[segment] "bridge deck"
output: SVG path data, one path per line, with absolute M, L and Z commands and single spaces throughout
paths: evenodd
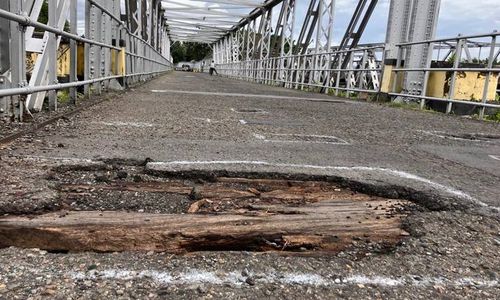
M 154 212 L 166 200 L 157 196 L 147 200 L 142 191 L 122 193 L 110 190 L 96 195 L 93 190 L 75 190 L 62 196 L 56 184 L 105 184 L 116 177 L 134 176 L 136 182 L 149 179 L 150 174 L 230 172 L 234 175 L 262 172 L 272 173 L 335 176 L 389 198 L 410 198 L 426 208 L 409 215 L 405 229 L 412 235 L 391 254 L 371 255 L 377 247 L 366 243 L 366 258 L 359 261 L 359 252 L 346 251 L 335 257 L 285 257 L 275 254 L 257 254 L 234 252 L 196 254 L 173 257 L 162 254 L 100 254 L 88 253 L 60 255 L 12 248 L 0 250 L 0 291 L 14 292 L 25 286 L 31 286 L 23 292 L 56 294 L 78 290 L 87 296 L 118 292 L 141 297 L 186 296 L 187 291 L 221 297 L 268 297 L 279 288 L 281 297 L 290 298 L 306 292 L 321 298 L 334 298 L 346 293 L 361 298 L 377 295 L 382 298 L 414 296 L 416 291 L 425 298 L 447 293 L 451 297 L 467 294 L 488 298 L 498 292 L 498 280 L 490 274 L 499 274 L 498 256 L 498 221 L 500 162 L 500 129 L 497 125 L 462 118 L 362 102 L 214 77 L 203 74 L 174 72 L 133 89 L 6 146 L 1 150 L 0 207 L 2 213 L 38 213 L 60 209 L 107 210 L 114 207 L 139 212 Z M 51 275 L 52 281 L 34 286 L 37 278 Z M 133 282 L 133 288 L 125 288 L 125 282 Z M 360 245 L 366 242 L 354 240 L 353 245 Z M 463 209 L 474 206 L 473 213 Z M 121 173 L 109 166 L 124 169 Z

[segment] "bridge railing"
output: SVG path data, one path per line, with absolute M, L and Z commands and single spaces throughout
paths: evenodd
M 118 88 L 146 80 L 173 68 L 171 61 L 164 52 L 171 45 L 165 30 L 155 37 L 156 45 L 152 46 L 151 41 L 147 41 L 132 32 L 121 18 L 120 0 L 85 0 L 85 35 L 79 35 L 77 26 L 79 11 L 76 1 L 49 0 L 48 24 L 38 22 L 38 14 L 33 15 L 33 11 L 40 11 L 40 7 L 24 7 L 26 1 L 6 0 L 0 7 L 0 23 L 5 26 L 0 33 L 0 114 L 21 121 L 25 113 L 41 110 L 48 92 L 48 102 L 50 110 L 56 110 L 58 105 L 57 90 L 70 89 L 69 94 L 70 102 L 75 104 L 78 97 L 77 88 L 84 87 L 84 95 L 88 97 L 118 84 Z M 58 81 L 58 69 L 62 63 L 58 59 L 59 44 L 64 40 L 70 43 L 69 59 L 67 59 L 69 73 L 63 84 Z M 26 53 L 31 52 L 34 47 L 37 59 L 30 75 L 26 66 Z M 42 39 L 36 39 L 33 35 L 35 29 L 44 33 Z M 70 29 L 66 28 L 68 14 Z M 32 5 L 41 5 L 39 0 Z
M 486 34 L 459 36 L 453 38 L 437 39 L 407 43 L 398 44 L 398 58 L 395 66 L 391 72 L 392 81 L 389 95 L 409 99 L 419 99 L 422 110 L 430 102 L 437 102 L 446 104 L 446 113 L 451 113 L 455 105 L 471 107 L 473 112 L 475 108 L 479 108 L 479 118 L 483 119 L 487 108 L 500 109 L 500 96 L 498 88 L 499 84 L 500 64 L 498 60 L 500 55 L 500 45 L 497 41 L 500 34 L 498 31 Z M 407 68 L 404 61 L 413 47 L 425 47 L 430 54 L 425 65 L 419 68 Z M 411 77 L 419 80 L 403 83 Z M 483 49 L 488 50 L 484 56 Z
M 347 50 L 331 50 L 327 52 L 301 54 L 284 57 L 276 57 L 218 64 L 217 69 L 220 74 L 229 78 L 240 79 L 270 85 L 304 90 L 317 91 L 338 95 L 350 96 L 363 93 L 370 94 L 380 93 L 380 81 L 382 77 L 382 62 L 384 45 L 368 47 L 363 47 Z M 347 60 L 348 64 L 343 65 Z

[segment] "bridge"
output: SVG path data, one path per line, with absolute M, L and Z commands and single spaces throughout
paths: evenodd
M 122 298 L 126 299 L 201 298 L 428 298 L 498 298 L 500 227 L 500 130 L 498 126 L 498 60 L 500 53 L 497 31 L 437 38 L 441 0 L 352 0 L 348 26 L 340 36 L 334 35 L 342 1 L 328 0 L 121 0 L 10 0 L 0 3 L 0 254 L 0 298 Z M 192 42 L 210 45 L 211 55 L 205 58 L 207 68 L 193 72 L 176 71 L 171 51 L 173 44 Z M 370 21 L 383 9 L 387 14 L 385 39 L 377 43 L 363 43 Z M 210 76 L 207 69 L 213 59 L 218 75 Z M 47 7 L 48 21 L 40 19 Z

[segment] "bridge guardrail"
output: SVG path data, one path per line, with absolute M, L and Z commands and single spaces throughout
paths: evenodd
M 380 92 L 380 80 L 382 76 L 382 62 L 384 46 L 363 47 L 347 50 L 337 50 L 321 53 L 308 53 L 288 56 L 218 64 L 218 70 L 222 75 L 230 78 L 241 79 L 259 83 L 303 90 L 308 89 L 316 89 L 337 95 L 343 93 L 349 96 L 353 93 L 362 93 L 375 94 Z M 347 59 L 350 63 L 343 69 L 341 63 Z
M 160 32 L 155 38 L 155 46 L 132 32 L 120 19 L 120 0 L 85 0 L 85 36 L 77 35 L 78 7 L 75 1 L 64 2 L 55 0 L 49 0 L 49 16 L 48 25 L 39 22 L 27 13 L 33 9 L 24 6 L 24 1 L 9 0 L 0 7 L 0 20 L 8 21 L 7 40 L 3 39 L 0 48 L 9 47 L 8 63 L 9 67 L 8 71 L 3 70 L 0 75 L 0 113 L 21 121 L 25 112 L 41 110 L 45 97 L 45 93 L 49 91 L 49 109 L 57 110 L 57 91 L 70 88 L 70 103 L 76 103 L 77 97 L 76 87 L 84 87 L 84 93 L 88 98 L 94 93 L 100 94 L 102 89 L 108 89 L 112 80 L 120 80 L 123 86 L 147 80 L 161 73 L 172 70 L 173 64 L 161 51 L 168 47 L 162 47 Z M 36 28 L 44 33 L 39 54 L 29 82 L 26 76 L 27 72 L 26 65 L 27 42 L 32 37 L 27 35 L 28 28 L 32 28 L 31 35 Z M 68 39 L 70 43 L 70 67 L 69 82 L 59 83 L 57 79 L 57 48 L 62 38 Z M 79 42 L 84 48 L 84 74 L 78 78 L 77 67 L 79 56 L 77 50 Z M 69 32 L 65 31 L 64 26 L 69 12 L 70 28 Z
M 462 35 L 452 38 L 437 39 L 397 44 L 397 61 L 395 66 L 392 70 L 392 77 L 403 79 L 411 73 L 418 73 L 422 79 L 415 90 L 402 90 L 398 85 L 398 80 L 393 80 L 389 95 L 396 97 L 401 97 L 409 99 L 419 99 L 422 110 L 429 101 L 446 102 L 446 113 L 451 113 L 454 104 L 460 104 L 479 107 L 479 118 L 484 119 L 486 107 L 500 109 L 500 94 L 497 88 L 500 71 L 500 67 L 495 63 L 500 55 L 500 46 L 497 42 L 499 32 L 492 33 L 462 36 Z M 481 79 L 480 83 L 474 83 L 482 90 L 476 99 L 472 90 L 470 99 L 457 99 L 458 80 L 467 77 L 467 73 Z M 427 48 L 429 53 L 426 65 L 420 68 L 409 68 L 404 65 L 405 52 L 416 46 L 422 46 Z M 445 87 L 441 96 L 429 95 L 430 76 L 439 73 L 446 78 Z M 481 59 L 481 51 L 483 47 L 489 49 L 488 55 L 485 59 Z M 473 58 L 470 48 L 478 48 L 477 58 Z M 442 59 L 440 54 L 443 49 L 449 50 Z M 437 63 L 447 64 L 450 66 L 432 66 Z M 466 65 L 476 61 L 476 65 L 472 67 Z M 488 43 L 479 39 L 489 38 Z M 461 97 L 467 97 L 467 93 Z

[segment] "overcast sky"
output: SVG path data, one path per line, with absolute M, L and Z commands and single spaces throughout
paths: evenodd
M 450 37 L 455 36 L 460 33 L 465 34 L 485 33 L 490 32 L 496 29 L 500 31 L 500 0 L 442 0 L 437 32 L 436 37 Z M 368 43 L 384 41 L 385 38 L 389 8 L 389 0 L 380 0 L 363 37 L 363 42 Z M 340 40 L 354 10 L 357 0 L 337 0 L 335 35 L 335 42 Z M 301 9 L 308 9 L 302 7 L 305 5 L 301 4 Z M 299 0 L 299 3 L 308 1 L 303 1 Z
M 500 31 L 500 0 L 442 0 L 441 9 L 436 37 L 451 37 L 460 34 L 470 34 L 491 32 L 496 29 Z M 380 0 L 373 17 L 372 17 L 361 42 L 365 43 L 382 42 L 385 40 L 385 34 L 390 0 Z M 354 10 L 358 0 L 337 0 L 335 25 L 334 28 L 334 43 L 338 43 L 341 38 L 346 27 Z M 297 10 L 297 23 L 301 23 L 301 18 L 307 9 L 309 0 L 297 0 L 298 5 Z M 84 11 L 83 6 L 84 0 L 78 0 L 80 16 L 80 20 L 82 20 Z M 83 33 L 83 21 L 79 21 L 79 31 Z M 297 27 L 296 32 L 301 30 Z

